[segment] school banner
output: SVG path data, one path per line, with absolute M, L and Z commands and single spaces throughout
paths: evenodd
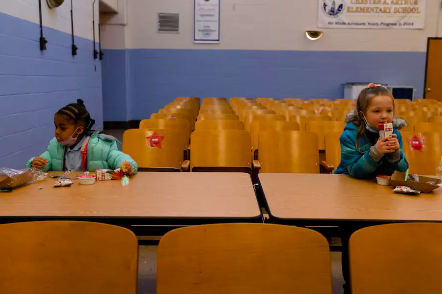
M 219 43 L 220 39 L 220 0 L 194 0 L 194 43 Z
M 323 28 L 350 28 L 373 29 L 423 29 L 425 22 L 425 14 L 426 0 L 319 0 L 318 23 L 318 27 Z

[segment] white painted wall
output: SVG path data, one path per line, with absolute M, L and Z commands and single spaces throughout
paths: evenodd
M 269 50 L 304 50 L 339 51 L 426 51 L 427 37 L 435 37 L 437 32 L 442 36 L 441 0 L 427 0 L 425 30 L 374 30 L 352 29 L 323 29 L 324 35 L 320 40 L 313 42 L 305 38 L 305 31 L 317 29 L 318 0 L 221 0 L 221 44 L 193 44 L 193 0 L 133 0 L 127 2 L 127 26 L 125 30 L 126 48 L 135 49 L 157 48 L 162 49 L 226 49 Z M 157 34 L 157 14 L 160 12 L 180 13 L 180 34 Z M 103 42 L 103 48 L 110 49 L 121 49 L 121 44 Z M 112 40 L 113 36 L 107 36 L 106 40 Z
M 51 9 L 46 5 L 46 0 L 42 0 L 42 5 L 43 25 L 66 33 L 71 33 L 71 18 L 70 14 L 71 6 L 71 0 L 66 0 L 59 8 Z M 74 29 L 75 35 L 86 39 L 93 40 L 92 10 L 94 0 L 76 0 L 73 2 L 74 8 Z M 0 12 L 35 23 L 39 24 L 39 17 L 38 0 L 0 0 Z M 98 40 L 99 7 L 98 9 L 99 0 L 96 0 L 95 6 L 96 36 L 97 42 Z

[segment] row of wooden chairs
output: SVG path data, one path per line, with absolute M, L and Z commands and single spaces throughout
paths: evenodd
M 324 132 L 324 140 L 325 158 L 324 162 L 319 162 L 319 142 L 317 134 L 307 131 L 301 132 L 290 129 L 297 129 L 296 125 L 276 121 L 265 124 L 254 121 L 254 125 L 260 130 L 258 137 L 254 136 L 253 143 L 249 132 L 242 130 L 200 130 L 192 133 L 192 144 L 190 162 L 185 162 L 183 155 L 184 146 L 180 144 L 179 139 L 182 133 L 178 130 L 155 130 L 160 136 L 164 136 L 161 149 L 156 147 L 152 148 L 146 146 L 146 132 L 153 131 L 144 129 L 126 131 L 124 135 L 123 150 L 135 158 L 140 167 L 169 168 L 176 171 L 183 170 L 199 171 L 231 169 L 241 171 L 250 171 L 254 168 L 263 172 L 320 173 L 320 165 L 330 172 L 336 168 L 340 161 L 340 145 L 339 138 L 342 132 Z M 434 175 L 439 164 L 442 153 L 442 132 L 412 132 L 402 131 L 403 149 L 409 163 L 411 173 Z M 422 144 L 422 149 L 418 150 L 411 142 L 417 138 Z M 259 132 L 254 128 L 254 133 Z
M 190 160 L 184 160 L 183 150 L 184 150 L 182 131 L 173 129 L 132 129 L 126 131 L 123 136 L 123 152 L 131 155 L 138 164 L 140 169 L 172 171 L 194 171 L 227 170 L 251 172 L 253 156 L 250 133 L 244 130 L 204 130 L 194 131 L 191 136 Z M 319 172 L 319 147 L 317 134 L 311 132 L 289 131 L 271 131 L 267 132 L 260 132 L 258 141 L 259 151 L 257 159 L 261 164 L 261 172 Z M 149 146 L 149 138 L 155 133 L 158 137 L 162 137 L 161 146 Z M 285 164 L 277 165 L 269 161 L 283 162 Z
M 324 236 L 313 230 L 297 227 L 267 224 L 218 224 L 186 227 L 168 232 L 159 242 L 157 258 L 157 294 L 180 293 L 287 293 L 295 291 L 301 293 L 332 293 L 332 277 L 329 245 Z M 100 223 L 65 221 L 48 221 L 5 224 L 0 225 L 0 293 L 45 293 L 49 294 L 68 293 L 85 293 L 108 294 L 137 293 L 138 267 L 138 244 L 136 236 L 125 228 Z M 351 237 L 349 244 L 351 285 L 353 294 L 392 293 L 441 293 L 440 283 L 442 255 L 438 244 L 442 239 L 442 224 L 432 223 L 402 223 L 367 227 L 355 232 Z
M 267 109 L 253 100 L 242 98 L 232 98 L 230 106 L 225 99 L 213 98 L 206 100 L 207 98 L 203 100 L 201 111 L 207 111 L 204 115 L 227 115 L 234 116 L 234 119 L 221 119 L 211 117 L 206 119 L 199 119 L 202 114 L 198 114 L 198 119 L 195 125 L 196 131 L 225 130 L 242 130 L 246 128 L 245 125 L 249 125 L 250 138 L 252 151 L 247 160 L 247 166 L 238 166 L 241 168 L 250 168 L 250 162 L 254 160 L 268 161 L 266 155 L 261 153 L 261 157 L 257 156 L 254 151 L 259 148 L 259 135 L 261 131 L 284 131 L 289 130 L 293 131 L 304 130 L 315 132 L 317 137 L 317 149 L 321 150 L 325 150 L 325 161 L 320 163 L 329 171 L 335 169 L 340 159 L 340 154 L 339 137 L 345 125 L 343 122 L 333 122 L 329 116 L 310 116 L 312 122 L 308 122 L 309 119 L 301 116 L 291 118 L 293 121 L 286 121 L 275 113 L 255 113 Z M 158 154 L 153 157 L 159 166 L 156 167 L 164 167 L 164 163 L 158 163 L 159 159 L 163 157 L 168 157 L 174 162 L 173 169 L 180 170 L 184 168 L 190 163 L 189 169 L 196 170 L 201 166 L 196 162 L 184 163 L 188 157 L 183 156 L 183 150 L 188 150 L 188 140 L 183 139 L 186 143 L 173 145 L 180 146 L 173 151 L 176 156 L 164 156 L 165 150 L 154 149 Z M 159 130 L 160 128 L 185 129 L 187 124 L 179 119 L 163 119 L 162 121 L 150 120 L 150 122 L 142 122 L 139 127 L 150 129 L 150 132 L 157 131 L 157 135 L 161 136 L 166 135 L 170 138 L 172 131 Z M 215 160 L 212 162 L 203 162 L 205 166 L 213 164 L 217 167 L 227 167 L 225 162 L 221 164 Z M 236 114 L 228 113 L 234 111 L 234 108 L 243 113 L 243 118 L 247 123 L 241 122 Z M 275 168 L 268 168 L 268 164 L 263 168 L 257 161 L 255 167 L 263 172 L 267 172 L 267 170 L 275 170 Z M 310 172 L 310 168 L 302 169 L 282 167 L 281 170 L 298 170 L 295 172 Z M 187 137 L 190 132 L 184 132 L 186 133 L 182 136 L 177 133 L 176 138 Z M 318 161 L 314 155 L 314 161 L 316 166 L 314 173 L 318 170 Z M 334 134 L 334 144 L 331 139 L 327 144 L 327 138 Z M 137 146 L 133 143 L 124 144 L 125 147 L 130 145 Z M 145 166 L 147 167 L 154 166 L 152 162 Z M 141 141 L 146 145 L 146 141 L 144 137 Z M 211 134 L 211 139 L 218 135 Z M 167 161 L 169 166 L 171 166 L 169 160 L 161 160 Z M 205 139 L 201 137 L 200 141 L 203 142 Z M 289 151 L 287 155 L 292 156 Z M 251 107 L 254 111 L 249 111 Z M 329 136 L 324 135 L 329 132 Z M 168 146 L 165 142 L 163 146 Z M 148 154 L 153 150 L 148 150 Z M 147 153 L 142 156 L 147 157 Z M 198 155 L 195 160 L 198 161 Z M 232 167 L 239 167 L 234 165 Z M 433 174 L 434 172 L 426 174 Z

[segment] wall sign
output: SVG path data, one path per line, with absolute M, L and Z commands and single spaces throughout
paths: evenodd
M 425 22 L 425 14 L 426 0 L 319 0 L 318 10 L 318 27 L 325 28 L 350 28 L 373 29 L 423 29 Z
M 194 43 L 219 43 L 220 39 L 220 0 L 194 0 Z

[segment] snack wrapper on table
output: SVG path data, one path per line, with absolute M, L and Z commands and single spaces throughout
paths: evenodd
M 72 185 L 73 183 L 74 182 L 70 179 L 67 179 L 63 178 L 58 180 L 54 183 L 54 187 L 67 187 Z
M 404 186 L 397 186 L 393 191 L 397 193 L 403 194 L 414 195 L 419 195 L 420 193 L 420 191 L 411 189 L 410 187 Z
M 121 168 L 119 168 L 115 170 L 105 169 L 100 169 L 96 170 L 97 178 L 98 181 L 115 180 L 121 180 L 123 177 L 124 176 L 123 171 Z
M 8 190 L 12 189 L 29 184 L 45 179 L 48 174 L 38 169 L 27 169 L 19 170 L 7 168 L 0 168 L 0 190 Z

